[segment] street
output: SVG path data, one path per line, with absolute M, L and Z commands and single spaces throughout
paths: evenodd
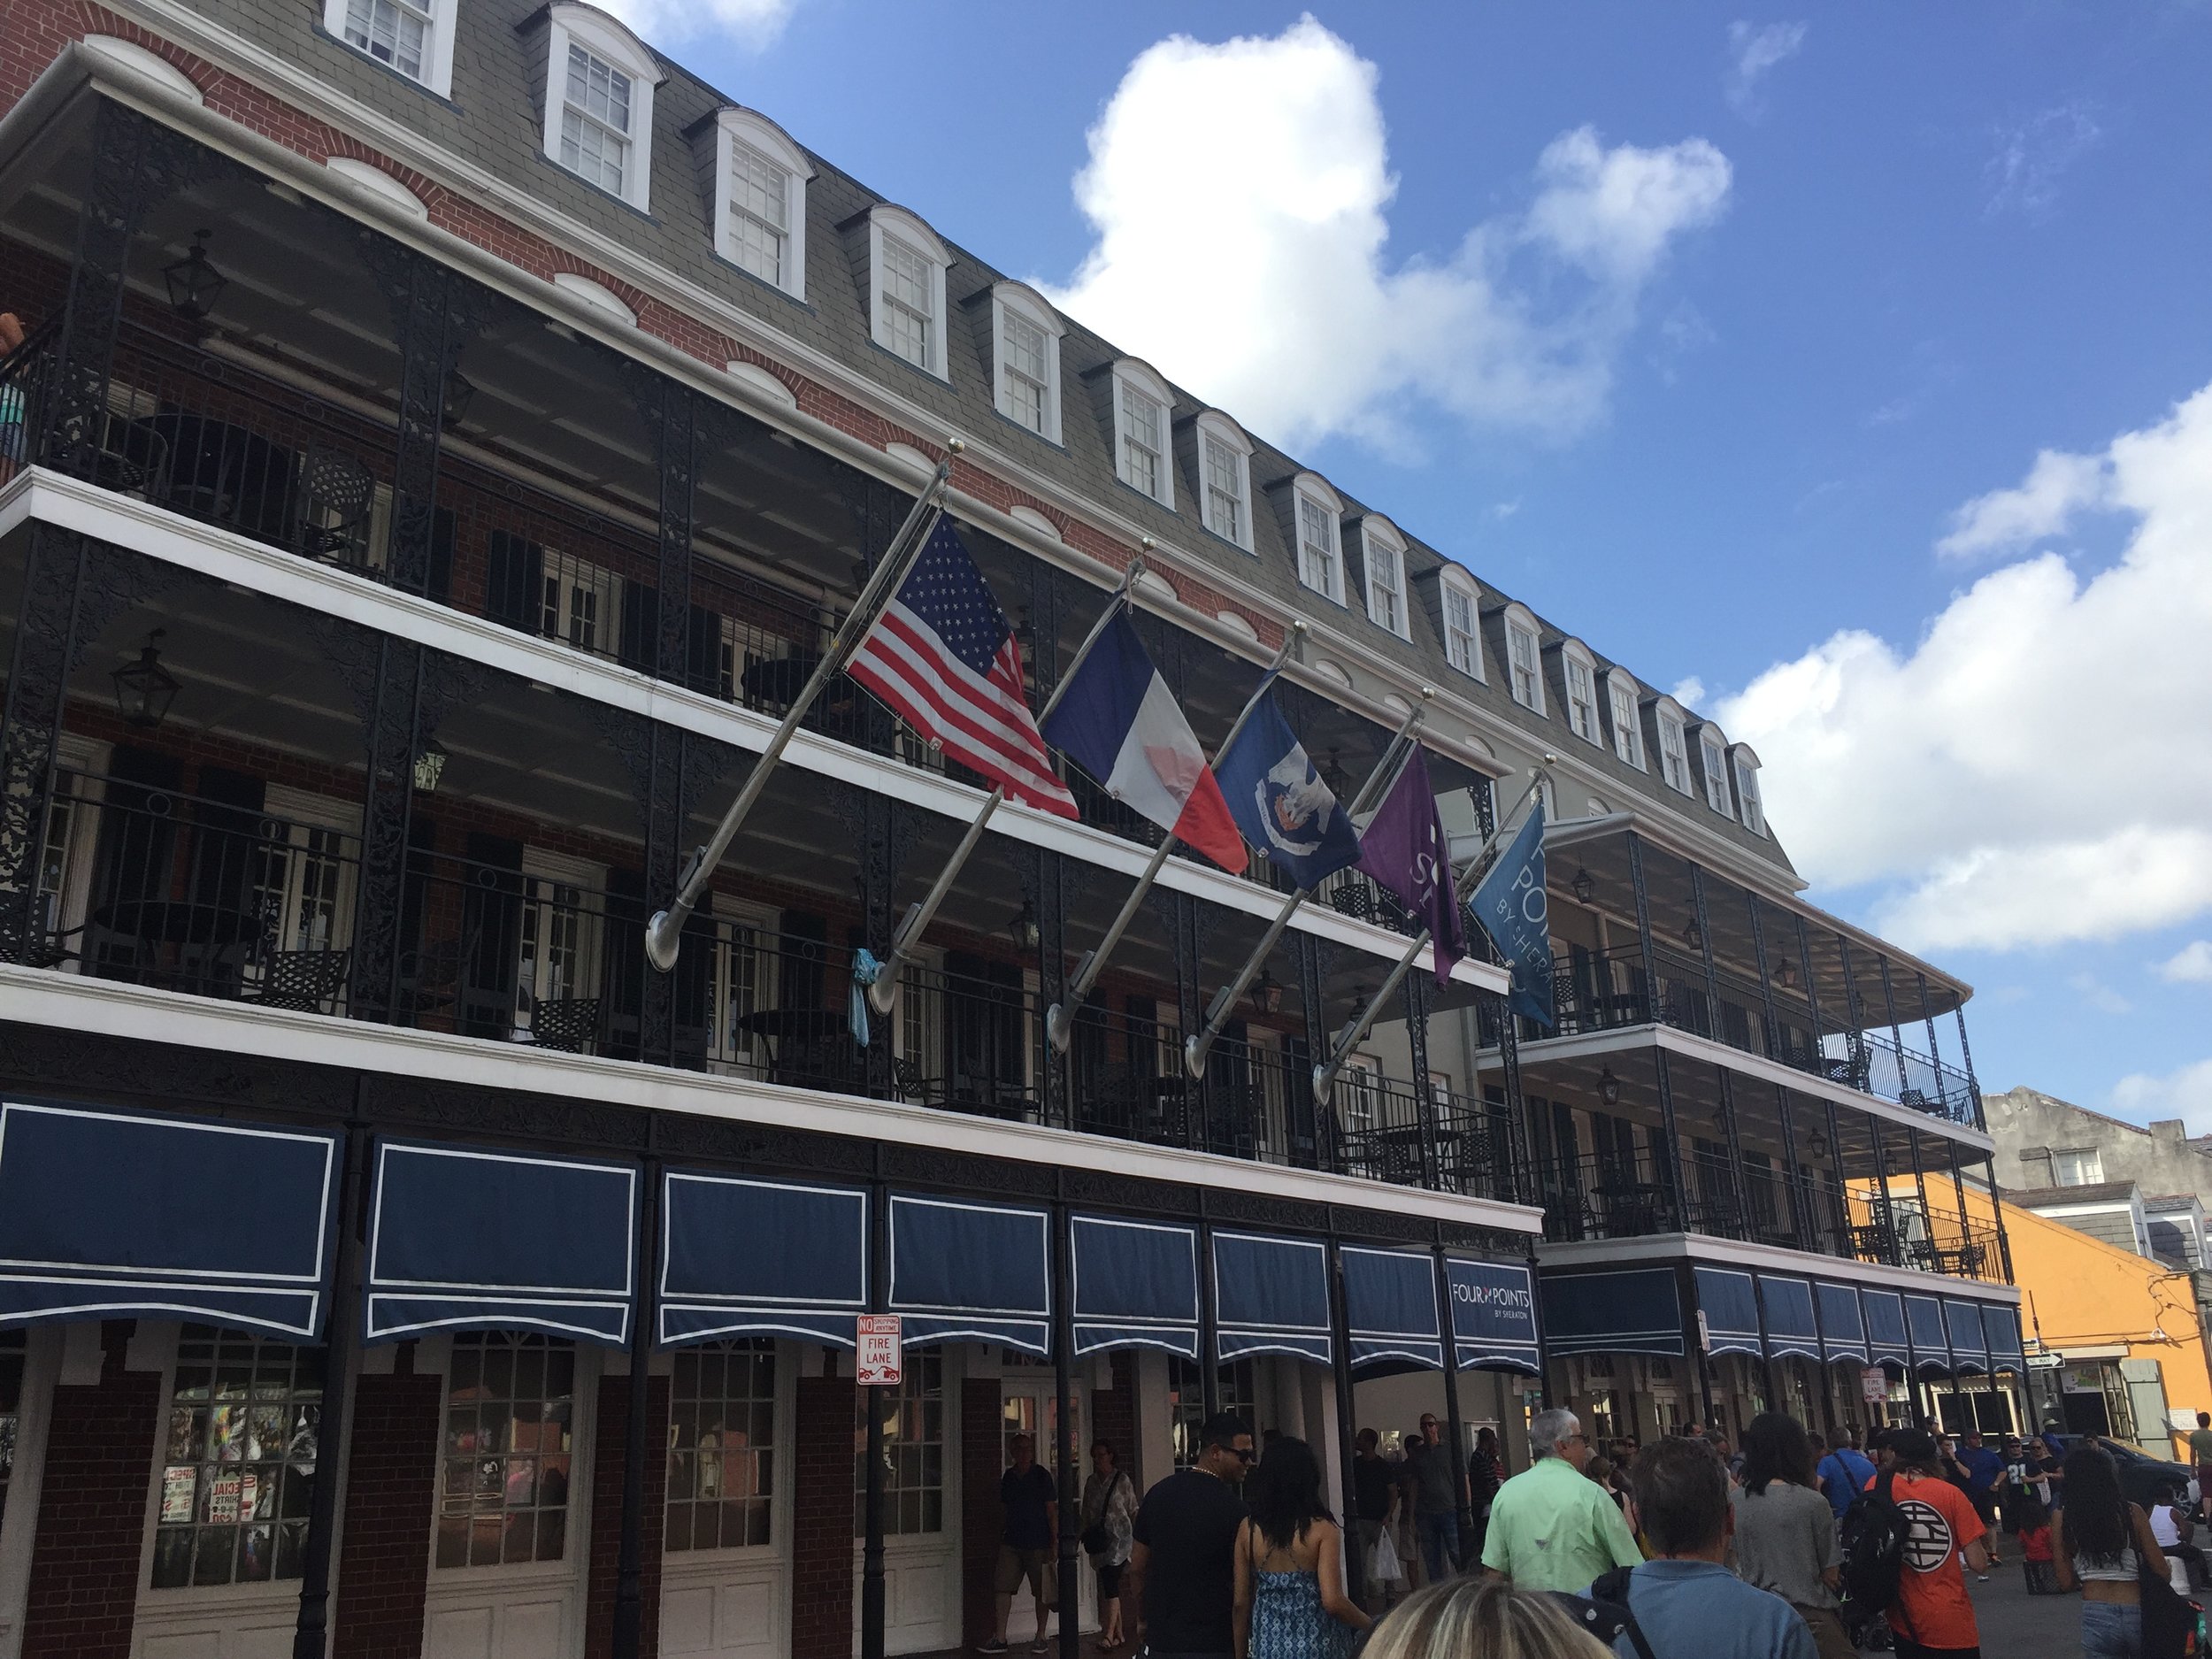
M 2011 1559 L 1994 1569 L 1986 1585 L 1967 1577 L 1980 1630 L 1982 1652 L 1991 1659 L 2075 1659 L 2080 1651 L 2078 1594 L 2029 1596 L 2015 1543 Z

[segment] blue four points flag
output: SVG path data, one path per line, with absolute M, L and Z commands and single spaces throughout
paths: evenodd
M 1471 913 L 1509 964 L 1511 981 L 1509 1002 L 1511 1011 L 1555 1028 L 1552 958 L 1548 934 L 1542 804 L 1539 799 L 1509 848 L 1479 886 L 1470 904 Z
M 1217 760 L 1214 770 L 1230 811 L 1244 838 L 1302 888 L 1316 887 L 1324 878 L 1357 862 L 1362 849 L 1357 832 L 1283 718 L 1271 689 L 1263 694 L 1233 744 Z
M 1411 758 L 1363 835 L 1359 867 L 1392 892 L 1430 932 L 1436 981 L 1440 987 L 1448 981 L 1453 965 L 1466 954 L 1464 931 L 1454 890 L 1448 852 L 1423 751 L 1417 744 Z

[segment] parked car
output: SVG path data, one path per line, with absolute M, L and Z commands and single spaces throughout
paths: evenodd
M 2062 1434 L 2057 1437 L 2068 1453 L 2083 1444 L 2094 1444 L 2112 1456 L 2117 1466 L 2119 1485 L 2125 1498 L 2148 1510 L 2177 1488 L 2182 1490 L 2193 1504 L 2199 1497 L 2193 1470 L 2185 1464 L 2151 1456 L 2134 1446 L 2106 1436 Z

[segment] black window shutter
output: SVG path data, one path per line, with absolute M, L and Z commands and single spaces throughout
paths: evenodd
M 490 619 L 534 634 L 540 631 L 542 584 L 542 548 L 503 531 L 493 531 L 489 537 L 488 565 L 487 613 Z
M 694 690 L 718 697 L 726 695 L 721 683 L 721 616 L 709 608 L 692 604 L 687 611 L 686 652 L 686 683 Z M 733 684 L 726 695 L 733 701 L 738 689 Z
M 648 673 L 657 673 L 658 590 L 648 584 L 625 578 L 623 583 L 618 658 L 623 665 Z

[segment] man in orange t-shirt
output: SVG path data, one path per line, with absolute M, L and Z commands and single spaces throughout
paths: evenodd
M 1887 1447 L 1894 1460 L 1890 1494 L 1904 1513 L 1909 1528 L 1897 1601 L 1887 1611 L 1897 1659 L 1980 1659 L 1978 1624 L 1963 1578 L 1962 1558 L 1978 1572 L 1986 1572 L 1991 1562 L 1984 1525 L 1967 1495 L 1938 1472 L 1938 1451 L 1932 1436 L 1920 1428 L 1890 1431 Z

